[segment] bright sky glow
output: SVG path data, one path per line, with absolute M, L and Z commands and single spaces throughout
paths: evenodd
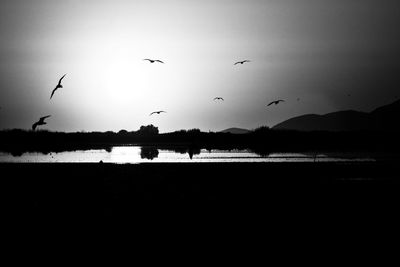
M 171 0 L 84 0 L 8 0 L 0 2 L 0 107 L 0 129 L 13 128 L 29 129 L 39 117 L 51 114 L 44 129 L 55 131 L 78 131 L 137 130 L 141 125 L 154 124 L 163 132 L 191 128 L 216 131 L 231 127 L 255 128 L 262 125 L 272 126 L 288 118 L 306 113 L 323 113 L 344 109 L 369 110 L 392 101 L 397 95 L 399 76 L 399 6 L 396 1 L 290 0 L 217 1 Z M 58 90 L 50 102 L 49 97 L 59 78 L 66 73 L 64 88 Z M 266 104 L 275 99 L 285 99 L 286 103 L 267 108 Z M 143 58 L 162 59 L 166 64 L 151 64 Z M 233 66 L 234 61 L 250 59 L 251 63 Z M 148 116 L 154 110 L 167 110 L 164 114 Z M 215 96 L 223 96 L 225 101 L 212 101 Z M 346 97 L 349 92 L 354 98 Z

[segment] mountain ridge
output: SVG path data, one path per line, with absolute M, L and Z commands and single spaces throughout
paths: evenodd
M 277 124 L 271 129 L 284 130 L 313 131 L 346 131 L 369 130 L 383 130 L 390 131 L 394 130 L 399 132 L 400 126 L 394 122 L 400 117 L 400 99 L 390 104 L 379 107 L 370 112 L 366 112 L 350 110 L 337 111 L 321 115 L 317 114 L 306 114 L 294 117 Z
M 245 134 L 250 132 L 250 130 L 242 128 L 232 127 L 230 128 L 228 128 L 221 131 L 219 131 L 223 133 L 240 134 Z

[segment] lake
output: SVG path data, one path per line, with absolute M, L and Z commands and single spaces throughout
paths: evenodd
M 122 164 L 128 163 L 132 164 L 143 163 L 172 163 L 177 162 L 181 163 L 188 162 L 196 163 L 207 162 L 274 162 L 343 162 L 376 161 L 376 157 L 366 153 L 299 153 L 272 153 L 265 155 L 261 155 L 247 149 L 224 150 L 220 149 L 211 149 L 213 150 L 179 148 L 171 149 L 159 148 L 148 146 L 115 146 L 110 149 L 101 149 L 83 150 L 45 153 L 35 152 L 27 152 L 20 155 L 14 155 L 4 152 L 0 152 L 0 162 L 15 163 L 91 163 L 98 162 Z

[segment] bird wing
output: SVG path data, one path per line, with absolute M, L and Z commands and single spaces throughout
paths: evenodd
M 275 101 L 271 102 L 266 106 L 269 106 L 275 103 Z
M 145 60 L 152 62 L 151 61 L 153 60 L 149 59 L 142 59 Z
M 32 126 L 32 130 L 35 130 L 37 126 L 38 122 L 35 122 Z
M 285 100 L 278 100 L 277 102 L 279 103 L 280 102 L 285 102 Z
M 154 60 L 161 63 L 165 63 L 163 61 L 159 60 Z
M 66 75 L 65 73 L 60 79 L 58 83 L 60 86 L 61 82 Z
M 234 65 L 236 65 L 240 63 L 241 62 L 238 62 L 234 63 Z
M 157 112 L 152 112 L 148 115 L 150 116 L 155 113 Z
M 245 60 L 242 62 L 252 62 L 249 60 Z
M 51 99 L 55 92 L 58 88 L 57 86 L 54 90 L 53 88 L 53 91 L 52 91 L 50 99 Z
M 46 115 L 48 116 L 41 117 L 39 121 L 39 123 L 45 122 L 44 121 L 45 119 L 51 116 L 52 115 Z

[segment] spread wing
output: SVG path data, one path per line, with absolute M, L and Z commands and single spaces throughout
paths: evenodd
M 60 86 L 61 82 L 66 75 L 65 73 L 60 79 L 58 83 Z
M 52 91 L 50 99 L 51 99 L 55 92 L 58 88 L 57 86 L 54 90 L 53 88 L 53 91 Z
M 164 62 L 160 60 L 154 60 L 157 62 L 163 63 L 164 65 Z
M 51 115 L 46 115 L 48 116 L 41 117 L 40 120 L 43 121 L 47 118 L 51 117 Z
M 244 61 L 239 61 L 235 63 L 234 64 L 234 65 L 238 64 L 242 64 L 246 62 L 252 62 L 249 60 L 242 60 Z
M 269 106 L 275 103 L 275 101 L 271 102 L 266 106 Z
M 38 122 L 35 122 L 32 126 L 32 130 L 35 130 L 37 126 Z
M 162 113 L 162 112 L 166 113 L 166 111 L 155 111 L 151 113 L 150 113 L 149 117 L 150 116 L 153 114 L 157 113 L 158 114 Z
M 51 116 L 52 115 L 46 115 L 48 116 L 41 117 L 38 122 L 39 123 L 43 123 L 45 119 Z

